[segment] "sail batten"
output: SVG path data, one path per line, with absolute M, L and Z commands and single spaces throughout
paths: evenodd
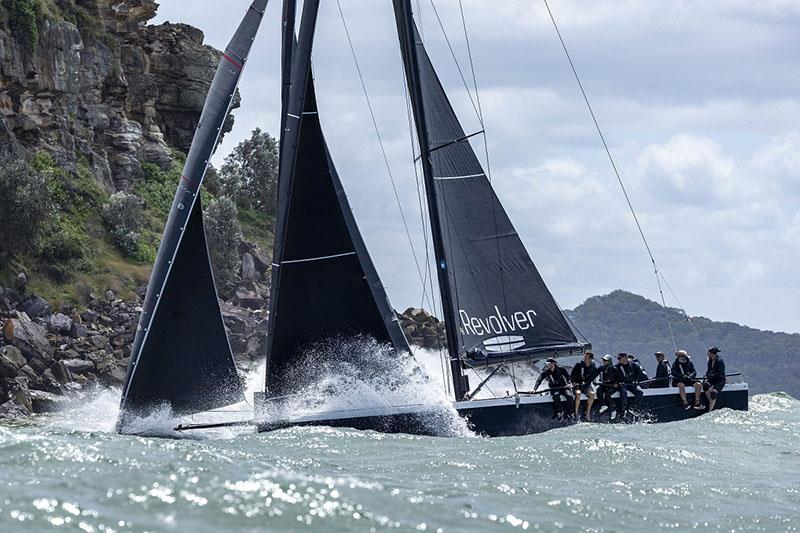
M 491 360 L 517 359 L 527 354 L 562 352 L 581 347 L 533 262 L 495 192 L 482 165 L 468 140 L 476 134 L 467 135 L 457 117 L 427 52 L 413 19 L 409 0 L 394 0 L 404 64 L 410 89 L 428 194 L 428 205 L 434 238 L 440 285 L 451 358 L 459 358 L 468 367 L 472 357 L 492 353 Z M 514 342 L 502 342 L 502 337 L 515 334 Z M 454 382 L 460 378 L 460 369 L 453 369 Z

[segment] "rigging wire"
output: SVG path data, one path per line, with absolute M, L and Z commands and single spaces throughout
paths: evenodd
M 342 9 L 340 0 L 337 0 L 337 4 L 344 30 L 361 84 L 362 89 L 382 155 L 400 214 L 411 249 L 413 257 L 420 280 L 424 283 L 424 278 L 414 245 L 413 241 L 400 198 L 385 148 L 366 84 L 349 30 L 344 13 Z
M 446 30 L 433 0 L 430 3 L 457 69 L 479 121 L 483 140 L 483 145 L 486 162 L 486 175 L 490 185 L 492 181 L 492 170 L 488 142 L 474 63 L 466 20 L 461 0 L 459 0 L 459 6 L 462 25 L 475 93 L 475 99 L 473 99 L 471 90 L 464 74 Z M 504 267 L 501 252 L 500 240 L 496 237 L 495 242 L 501 289 L 504 307 L 508 308 Z M 499 201 L 495 195 L 493 190 L 490 199 L 495 236 L 498 232 L 497 212 Z M 483 307 L 488 310 L 485 302 Z
M 557 23 L 547 0 L 543 1 L 565 54 L 596 129 L 612 167 L 614 173 L 620 186 L 641 238 L 644 244 L 652 265 L 662 303 L 663 308 L 673 347 L 677 352 L 677 346 L 672 326 L 670 322 L 665 298 L 661 280 L 663 276 L 659 270 L 652 251 L 629 195 L 618 169 L 589 99 Z
M 473 98 L 472 92 L 464 74 L 446 30 L 440 17 L 435 5 L 434 0 L 430 0 L 430 3 L 454 62 L 458 71 L 463 84 L 466 90 L 473 108 L 479 121 L 482 130 L 486 130 L 483 123 L 483 117 L 476 102 Z

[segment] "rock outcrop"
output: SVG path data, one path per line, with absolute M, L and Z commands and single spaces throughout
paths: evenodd
M 221 53 L 203 44 L 203 32 L 185 24 L 146 25 L 155 15 L 158 5 L 154 0 L 61 0 L 45 11 L 40 6 L 35 28 L 37 39 L 32 43 L 16 26 L 6 2 L 0 3 L 0 160 L 17 158 L 44 149 L 65 169 L 76 172 L 79 164 L 88 166 L 97 179 L 110 191 L 128 191 L 143 174 L 142 163 L 147 162 L 166 168 L 171 161 L 173 148 L 187 152 Z M 228 119 L 225 132 L 232 128 L 232 118 Z
M 397 315 L 407 339 L 410 344 L 423 348 L 433 350 L 438 350 L 446 347 L 446 340 L 444 323 L 424 309 L 416 308 L 409 308 L 401 314 Z
M 71 394 L 95 387 L 121 386 L 125 380 L 145 287 L 138 289 L 139 299 L 131 302 L 118 299 L 111 289 L 101 297 L 90 294 L 84 308 L 65 306 L 54 312 L 50 305 L 43 306 L 41 298 L 13 289 L 0 287 L 0 418 L 26 416 L 35 412 L 53 411 Z M 264 350 L 267 327 L 268 292 L 265 285 L 244 281 L 231 300 L 219 302 L 237 367 L 243 377 L 265 358 Z M 34 319 L 24 309 L 33 309 L 38 312 Z M 260 277 L 266 273 L 256 271 Z

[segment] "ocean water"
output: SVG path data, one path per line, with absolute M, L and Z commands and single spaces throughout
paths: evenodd
M 474 436 L 455 418 L 442 432 L 450 437 L 420 437 L 324 428 L 296 428 L 258 435 L 249 430 L 218 430 L 183 439 L 121 436 L 113 433 L 120 391 L 109 390 L 81 402 L 69 411 L 16 423 L 0 422 L 0 532 L 13 531 L 327 531 L 800 531 L 800 401 L 781 393 L 753 396 L 749 413 L 723 410 L 682 422 L 667 424 L 606 425 L 582 424 L 526 437 L 488 439 Z M 174 421 L 168 415 L 147 422 L 170 436 Z M 355 379 L 356 398 L 373 393 Z

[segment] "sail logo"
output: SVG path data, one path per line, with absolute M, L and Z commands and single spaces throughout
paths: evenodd
M 534 327 L 535 317 L 539 316 L 534 310 L 530 309 L 524 312 L 518 311 L 506 316 L 499 310 L 498 306 L 494 306 L 495 313 L 485 318 L 470 317 L 468 313 L 463 310 L 459 310 L 459 316 L 464 333 L 481 336 L 492 334 L 500 335 L 520 331 L 524 331 Z

